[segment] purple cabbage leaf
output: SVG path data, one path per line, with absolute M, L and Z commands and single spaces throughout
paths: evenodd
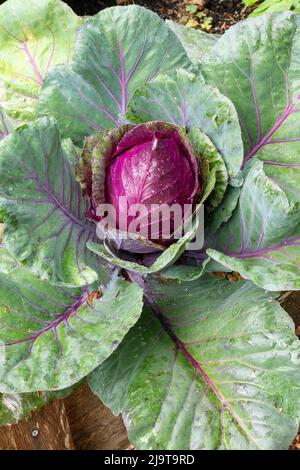
M 158 252 L 157 258 L 150 266 L 140 265 L 133 261 L 121 259 L 106 243 L 100 245 L 88 240 L 88 248 L 109 262 L 132 271 L 151 273 L 158 272 L 175 262 L 184 251 L 190 240 L 194 238 L 198 223 L 197 219 L 179 239 L 163 239 L 161 232 L 156 232 L 153 240 L 150 230 L 157 229 L 149 219 L 155 211 L 151 204 L 178 204 L 183 208 L 184 204 L 194 205 L 195 211 L 213 194 L 216 187 L 217 166 L 221 167 L 219 174 L 223 176 L 222 181 L 223 185 L 227 186 L 227 173 L 222 160 L 213 146 L 200 132 L 192 136 L 197 145 L 193 146 L 184 129 L 177 126 L 157 121 L 133 126 L 125 126 L 109 133 L 92 136 L 86 140 L 85 148 L 77 168 L 83 191 L 90 203 L 89 217 L 96 222 L 102 220 L 97 214 L 97 206 L 103 202 L 111 204 L 116 208 L 116 222 L 123 219 L 128 225 L 134 221 L 126 215 L 132 205 L 139 202 L 144 204 L 147 212 L 139 221 L 149 236 L 130 236 L 125 239 L 118 239 L 118 230 L 113 235 L 111 231 L 106 234 L 117 249 L 135 253 L 145 253 Z M 119 197 L 126 198 L 126 212 L 119 214 Z M 171 224 L 172 234 L 183 224 L 181 220 Z M 158 220 L 162 220 L 162 216 L 158 211 L 157 216 Z

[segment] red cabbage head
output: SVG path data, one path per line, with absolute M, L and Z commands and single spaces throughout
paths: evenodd
M 168 246 L 174 241 L 174 233 L 182 225 L 184 210 L 191 211 L 199 199 L 202 189 L 199 161 L 196 157 L 193 147 L 184 130 L 176 125 L 160 122 L 153 122 L 134 126 L 124 126 L 107 133 L 87 138 L 82 159 L 78 167 L 80 178 L 83 184 L 84 190 L 90 201 L 90 208 L 87 215 L 97 222 L 102 221 L 109 207 L 114 208 L 114 227 L 116 232 L 127 233 L 130 239 L 121 246 L 130 251 L 145 252 Z

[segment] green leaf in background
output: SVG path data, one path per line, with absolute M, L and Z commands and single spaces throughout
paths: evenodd
M 243 276 L 250 279 L 259 286 L 269 290 L 300 290 L 300 205 L 296 203 L 290 203 L 284 192 L 265 174 L 263 163 L 258 160 L 252 160 L 247 169 L 247 175 L 239 197 L 238 205 L 229 221 L 218 230 L 214 238 L 208 240 L 216 250 L 209 249 L 208 254 L 214 259 L 232 270 L 240 272 Z
M 71 137 L 78 141 L 87 135 L 118 126 L 127 110 L 128 103 L 136 89 L 143 84 L 151 80 L 160 73 L 166 73 L 181 67 L 191 68 L 191 64 L 183 47 L 177 37 L 159 16 L 144 8 L 134 5 L 132 6 L 106 9 L 85 23 L 79 31 L 72 66 L 62 66 L 52 69 L 47 76 L 39 101 L 39 115 L 54 115 L 58 121 L 64 137 Z
M 128 282 L 114 274 L 106 286 L 75 289 L 52 285 L 33 276 L 30 271 L 17 263 L 2 249 L 0 262 L 0 392 L 12 393 L 62 389 L 77 383 L 113 352 L 130 328 L 134 325 L 140 316 L 143 304 L 143 290 L 136 285 Z
M 272 290 L 300 289 L 299 261 L 300 257 L 300 133 L 299 120 L 300 104 L 299 67 L 300 43 L 300 16 L 287 12 L 247 20 L 231 28 L 218 42 L 218 47 L 213 47 L 202 63 L 203 73 L 207 80 L 232 100 L 237 110 L 243 132 L 245 155 L 243 166 L 246 179 L 238 205 L 232 217 L 219 233 L 216 240 L 209 240 L 210 246 L 221 252 L 209 251 L 210 256 L 231 269 L 240 271 L 242 275 L 263 287 Z
M 43 118 L 33 124 L 20 128 L 0 143 L 0 164 L 1 196 L 0 205 L 6 213 L 4 239 L 6 246 L 19 260 L 24 261 L 32 267 L 34 273 L 44 279 L 72 285 L 80 285 L 92 283 L 99 277 L 103 282 L 107 279 L 106 269 L 99 264 L 99 260 L 86 249 L 86 242 L 90 239 L 96 239 L 95 225 L 86 221 L 84 214 L 88 206 L 81 194 L 80 186 L 75 180 L 74 169 L 70 161 L 74 157 L 67 154 L 78 151 L 69 144 L 62 146 L 58 129 L 53 119 Z
M 220 35 L 207 33 L 199 29 L 189 28 L 170 20 L 166 20 L 167 25 L 170 27 L 177 36 L 185 49 L 190 60 L 196 64 L 199 64 L 204 56 L 204 55 L 208 53 L 212 46 L 214 46 L 218 39 L 219 39 Z
M 185 127 L 189 130 L 195 128 L 199 129 L 209 137 L 224 159 L 229 175 L 233 176 L 238 173 L 243 159 L 243 148 L 240 133 L 241 133 L 237 115 L 232 103 L 215 88 L 206 84 L 201 76 L 196 76 L 184 70 L 178 70 L 176 79 L 162 74 L 150 83 L 139 88 L 130 103 L 127 117 L 133 122 L 143 122 L 159 120 L 170 122 Z
M 249 16 L 255 16 L 266 13 L 271 13 L 288 10 L 292 10 L 295 12 L 300 13 L 300 0 L 265 0 L 260 3 L 257 7 Z M 251 6 L 259 3 L 258 0 L 244 0 L 245 6 Z
M 0 100 L 10 116 L 18 122 L 22 122 L 34 119 L 38 95 L 47 72 L 53 65 L 71 62 L 75 40 L 76 30 L 83 20 L 77 16 L 67 5 L 59 0 L 8 0 L 0 6 Z
M 198 281 L 191 283 L 157 283 L 153 281 L 146 288 L 146 296 L 150 302 L 155 315 L 147 307 L 138 323 L 128 334 L 113 355 L 90 375 L 89 380 L 92 389 L 115 414 L 122 413 L 128 432 L 129 438 L 138 449 L 181 450 L 194 449 L 286 449 L 297 432 L 300 414 L 300 344 L 294 333 L 294 323 L 271 296 L 249 282 L 232 283 L 207 276 Z

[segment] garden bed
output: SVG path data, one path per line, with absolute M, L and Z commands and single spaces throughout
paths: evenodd
M 29 448 L 38 449 L 43 448 L 56 449 L 60 448 L 69 449 L 126 449 L 130 448 L 125 429 L 120 418 L 115 418 L 100 402 L 91 392 L 85 384 L 65 400 L 55 401 L 39 412 L 35 413 L 29 418 L 21 423 L 0 429 L 0 448 L 5 449 L 24 449 Z M 181 24 L 193 27 L 213 34 L 216 33 L 220 34 L 237 22 L 247 17 L 251 10 L 247 9 L 242 2 L 236 1 L 212 1 L 202 2 L 198 0 L 190 1 L 153 1 L 149 2 L 145 0 L 144 1 L 126 2 L 117 2 L 123 5 L 133 3 L 145 6 L 156 12 L 164 19 L 171 19 Z M 72 302 L 72 308 L 67 308 L 68 315 L 64 314 L 53 322 L 55 326 L 54 330 L 57 336 L 56 328 L 61 322 L 60 317 L 69 326 L 68 322 L 72 319 L 73 314 L 77 315 L 79 308 L 88 306 L 92 307 L 95 302 L 103 297 L 102 286 L 107 287 L 103 282 L 97 291 L 89 292 L 88 296 L 81 295 L 76 303 Z M 138 283 L 130 273 L 134 272 L 132 268 L 133 264 L 135 269 L 148 269 L 148 266 L 135 263 L 122 259 L 118 259 L 119 265 L 126 271 L 126 262 L 129 267 L 126 275 L 121 283 L 133 286 L 137 289 L 131 299 L 136 299 L 140 291 L 141 301 L 143 297 L 147 299 L 146 283 L 142 282 L 139 286 Z M 288 292 L 283 295 L 280 300 L 281 304 L 294 320 L 296 328 L 296 334 L 300 335 L 300 319 L 299 315 L 300 305 L 300 297 L 299 292 Z M 115 5 L 115 2 L 90 1 L 83 1 L 79 6 L 69 0 L 69 3 L 79 15 L 92 15 L 101 9 L 106 7 Z M 159 314 L 156 319 L 162 320 L 162 324 L 170 338 L 175 341 L 176 346 L 190 362 L 192 358 L 197 367 L 202 370 L 200 364 L 195 361 L 183 342 L 172 332 L 171 322 L 163 314 Z M 13 343 L 9 343 L 4 346 L 9 346 L 31 340 L 33 346 L 36 339 L 40 334 L 38 329 L 38 333 L 24 339 L 18 340 Z M 287 441 L 283 447 L 286 447 L 295 434 L 298 423 L 296 420 L 291 436 L 286 432 Z M 233 283 L 240 277 L 233 274 L 222 275 L 228 281 L 233 281 L 230 285 L 233 289 Z M 122 61 L 124 59 L 123 54 L 120 48 L 120 40 L 118 40 L 121 66 L 126 79 L 126 67 Z M 124 115 L 126 111 L 126 93 L 122 95 L 122 106 L 118 103 Z M 142 52 L 130 73 L 128 79 L 134 73 L 144 52 L 145 47 L 144 45 Z M 161 276 L 161 284 L 165 284 L 162 289 L 168 290 L 167 285 L 171 283 L 170 279 Z M 241 332 L 248 332 L 253 326 L 248 322 L 248 331 L 245 327 L 245 316 L 241 324 Z M 270 290 L 297 289 L 299 286 L 293 286 L 274 288 L 273 284 Z M 222 414 L 226 408 L 230 408 L 221 394 L 222 410 Z M 288 113 L 299 111 L 292 108 L 290 104 L 284 116 L 284 120 L 288 117 Z M 243 161 L 243 156 L 246 153 L 241 152 L 241 162 L 235 175 L 236 176 L 240 168 L 243 168 L 242 163 L 246 165 L 247 161 Z M 299 435 L 291 448 L 296 449 L 300 447 Z M 182 111 L 183 121 L 186 124 L 186 101 Z M 252 75 L 252 93 L 256 99 L 255 90 L 255 81 Z M 298 344 L 297 340 L 294 336 L 293 325 L 291 322 L 290 332 L 293 337 L 293 341 Z M 165 134 L 164 138 L 171 138 L 167 126 L 164 130 Z M 43 78 L 37 69 L 35 69 L 37 75 L 40 80 L 39 84 L 43 83 Z M 270 332 L 276 322 L 276 318 L 272 317 L 273 319 L 270 326 Z M 25 39 L 25 53 L 33 60 L 29 53 Z M 201 90 L 208 86 L 207 83 L 201 82 Z M 120 124 L 114 116 L 110 115 L 110 119 L 114 119 L 114 123 Z M 236 117 L 236 124 L 240 134 L 240 127 L 238 119 Z M 244 312 L 244 308 L 239 306 L 236 311 Z M 190 74 L 183 75 L 184 79 L 189 80 Z M 257 312 L 254 307 L 251 313 L 255 316 Z M 148 299 L 148 306 L 151 305 L 151 295 Z M 252 158 L 255 152 L 251 155 L 252 149 L 250 144 L 250 157 Z M 260 109 L 255 98 L 256 110 Z M 174 52 L 176 59 L 178 55 L 177 48 Z M 119 295 L 121 291 L 117 289 L 116 299 Z M 47 327 L 41 330 L 47 332 L 50 328 Z M 50 297 L 53 284 L 49 287 Z M 11 160 L 7 159 L 7 164 L 9 167 Z M 239 182 L 233 178 L 232 181 L 234 180 L 238 187 Z M 195 183 L 195 193 L 197 193 L 197 183 Z M 282 313 L 290 320 L 286 314 L 281 308 Z M 39 388 L 35 385 L 35 390 L 40 390 L 43 388 Z M 165 264 L 160 272 L 164 273 Z M 188 130 L 188 125 L 184 124 L 184 128 Z M 291 142 L 295 141 L 295 136 L 289 141 Z M 141 282 L 141 276 L 137 275 L 135 279 L 139 278 Z M 26 132 L 26 127 L 19 132 Z M 192 341 L 186 344 L 191 344 L 198 343 Z M 264 332 L 264 330 L 256 332 L 259 334 Z M 295 418 L 296 414 L 292 413 L 292 418 Z M 260 125 L 260 115 L 259 114 L 258 124 Z M 261 146 L 269 142 L 266 140 Z M 278 408 L 280 414 L 283 409 Z M 263 134 L 259 133 L 261 140 Z M 78 377 L 79 381 L 84 375 Z M 203 158 L 203 153 L 198 154 Z M 47 200 L 42 202 L 48 203 L 50 201 Z M 266 302 L 272 302 L 271 297 L 270 299 Z M 116 309 L 115 303 L 112 310 Z M 288 100 L 291 96 L 288 92 Z M 82 131 L 80 125 L 78 131 Z M 21 196 L 20 202 L 24 202 Z M 213 115 L 207 114 L 208 118 Z M 56 386 L 57 389 L 64 387 Z M 236 270 L 241 272 L 237 266 Z M 156 41 L 152 40 L 151 45 Z M 157 122 L 158 119 L 151 119 Z M 11 132 L 7 131 L 6 136 Z M 217 153 L 216 148 L 212 149 Z M 257 304 L 259 309 L 262 306 Z M 74 29 L 74 39 L 76 30 Z M 228 153 L 232 158 L 232 153 Z M 137 258 L 139 263 L 141 258 Z M 129 279 L 133 283 L 128 283 Z M 152 306 L 156 306 L 155 301 Z M 224 305 L 220 303 L 222 309 Z M 103 339 L 107 336 L 103 334 Z M 202 376 L 206 377 L 206 375 L 202 373 Z M 296 398 L 292 403 L 296 403 Z M 143 15 L 145 11 L 141 10 Z M 46 173 L 48 178 L 48 169 Z M 203 299 L 205 295 L 201 294 Z M 99 346 L 97 342 L 97 351 Z M 248 278 L 247 274 L 243 275 Z M 203 126 L 199 126 L 201 130 Z M 163 132 L 161 128 L 159 132 Z M 243 181 L 239 183 L 243 185 Z M 97 250 L 97 246 L 93 248 Z M 276 305 L 280 310 L 280 306 Z M 195 166 L 198 169 L 197 163 Z M 67 275 L 70 275 L 69 270 Z M 271 432 L 272 435 L 276 433 Z

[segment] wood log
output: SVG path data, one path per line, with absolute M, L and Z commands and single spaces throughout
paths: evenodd
M 0 450 L 73 450 L 74 446 L 66 412 L 63 400 L 56 400 L 47 405 L 38 412 L 34 412 L 31 416 L 20 423 L 2 427 L 0 427 Z
M 109 409 L 104 406 L 101 402 L 91 391 L 87 385 L 84 385 L 64 401 L 71 431 L 74 443 L 76 449 L 87 450 L 122 450 L 131 449 L 132 447 L 128 440 L 127 434 L 121 417 L 117 417 L 113 416 Z
M 300 291 L 294 291 L 290 292 L 286 292 L 278 299 L 283 308 L 284 308 L 294 321 L 296 328 L 300 326 Z

